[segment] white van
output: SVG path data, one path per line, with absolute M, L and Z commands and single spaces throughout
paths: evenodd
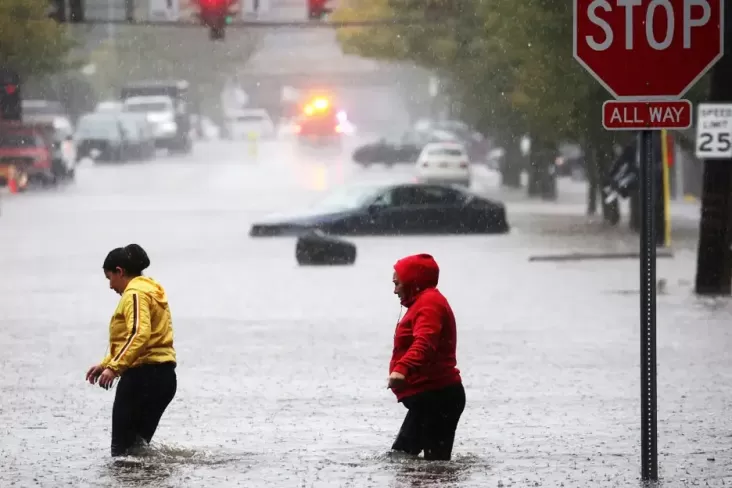
M 275 126 L 268 112 L 264 109 L 240 109 L 230 111 L 226 116 L 226 122 L 229 134 L 234 139 L 246 139 L 253 137 L 264 139 L 273 138 L 276 134 Z

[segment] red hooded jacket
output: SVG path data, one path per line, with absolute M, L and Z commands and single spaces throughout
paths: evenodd
M 439 276 L 439 267 L 430 254 L 420 254 L 401 259 L 395 264 L 394 269 L 406 295 L 401 303 L 407 308 L 407 312 L 397 325 L 394 338 L 394 347 L 389 372 L 399 372 L 405 376 L 408 385 L 394 391 L 399 401 L 422 392 L 440 389 L 461 382 L 460 372 L 456 367 L 456 321 L 452 310 L 447 300 L 436 288 Z

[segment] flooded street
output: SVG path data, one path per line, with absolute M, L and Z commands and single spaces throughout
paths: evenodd
M 294 258 L 294 238 L 249 239 L 250 223 L 267 214 L 300 208 L 336 184 L 411 179 L 411 167 L 362 169 L 350 162 L 348 148 L 340 155 L 302 152 L 287 142 L 263 142 L 255 158 L 245 143 L 200 143 L 189 157 L 161 157 L 149 163 L 85 165 L 69 187 L 2 196 L 0 220 L 0 345 L 0 487 L 423 487 L 638 486 L 640 463 L 638 263 L 633 261 L 529 262 L 530 255 L 620 247 L 606 235 L 546 233 L 547 217 L 534 216 L 530 206 L 507 203 L 512 232 L 504 236 L 357 238 L 358 256 L 354 267 L 299 268 Z M 674 259 L 659 259 L 659 277 L 667 282 L 658 298 L 659 460 L 663 487 L 732 485 L 730 402 L 732 398 L 732 343 L 730 303 L 701 300 L 692 295 L 696 250 L 682 241 Z M 144 246 L 153 262 L 147 273 L 166 287 L 172 308 L 178 361 L 178 393 L 160 422 L 151 454 L 113 463 L 109 454 L 113 393 L 84 383 L 84 372 L 105 355 L 109 318 L 118 300 L 101 271 L 108 250 L 134 242 Z M 464 380 L 468 403 L 458 428 L 453 462 L 429 463 L 390 456 L 389 449 L 406 412 L 386 386 L 393 334 L 401 310 L 391 282 L 392 266 L 399 257 L 420 252 L 432 253 L 441 266 L 440 289 L 450 300 L 458 322 L 458 365 Z M 476 188 L 494 189 L 495 176 L 481 169 Z

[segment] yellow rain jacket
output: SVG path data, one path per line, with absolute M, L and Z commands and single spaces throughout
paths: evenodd
M 149 364 L 176 362 L 176 355 L 173 345 L 173 333 L 171 315 L 165 291 L 162 286 L 149 277 L 141 276 L 131 280 L 124 291 L 110 323 L 110 351 L 101 363 L 103 367 L 113 369 L 119 376 L 129 368 Z

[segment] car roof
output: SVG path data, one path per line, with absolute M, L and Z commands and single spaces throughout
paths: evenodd
M 231 115 L 236 116 L 245 116 L 247 115 L 265 117 L 269 118 L 269 113 L 264 109 L 241 109 L 237 110 L 231 111 Z
M 425 149 L 448 148 L 452 148 L 456 149 L 465 150 L 465 146 L 461 143 L 456 141 L 439 141 L 437 142 L 431 142 L 425 145 Z
M 168 96 L 162 95 L 153 95 L 149 96 L 135 96 L 125 99 L 124 104 L 145 103 L 155 102 L 172 103 L 172 98 Z
M 138 81 L 130 82 L 123 86 L 123 89 L 128 88 L 153 87 L 172 87 L 180 89 L 185 89 L 189 87 L 189 83 L 185 80 L 142 80 Z
M 83 115 L 79 118 L 79 123 L 83 120 L 119 120 L 120 113 L 116 112 L 90 112 Z
M 399 188 L 443 188 L 452 190 L 461 193 L 466 194 L 466 191 L 459 187 L 447 184 L 431 183 L 425 183 L 413 181 L 403 181 L 405 182 L 387 183 L 381 184 L 375 183 L 371 184 L 367 183 L 359 183 L 348 186 L 352 188 L 357 188 L 372 189 L 375 191 L 382 191 L 391 190 Z
M 48 107 L 61 108 L 64 106 L 58 101 L 53 100 L 33 99 L 24 99 L 21 101 L 21 105 L 27 107 Z

